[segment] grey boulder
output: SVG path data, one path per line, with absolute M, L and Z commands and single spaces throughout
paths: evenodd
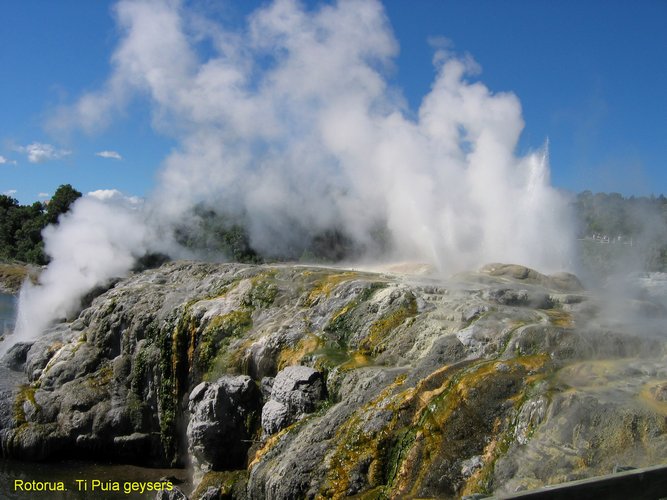
M 190 452 L 196 476 L 200 475 L 209 470 L 220 470 L 243 469 L 246 465 L 246 456 L 250 443 L 253 424 L 259 411 L 261 397 L 260 392 L 253 380 L 247 376 L 224 376 L 215 382 L 202 382 L 193 389 L 189 397 L 190 420 L 187 427 L 188 448 Z
M 279 372 L 273 382 L 270 399 L 264 406 L 262 410 L 262 427 L 265 434 L 273 434 L 299 420 L 316 409 L 318 403 L 326 397 L 326 389 L 321 373 L 307 366 L 290 366 Z

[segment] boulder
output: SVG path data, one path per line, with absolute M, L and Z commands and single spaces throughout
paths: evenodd
M 262 428 L 266 434 L 272 434 L 284 428 L 302 418 L 316 409 L 317 405 L 326 395 L 325 384 L 321 373 L 307 366 L 290 366 L 279 372 L 273 382 L 270 399 L 264 406 L 262 410 Z
M 253 380 L 247 376 L 225 376 L 212 383 L 202 382 L 193 389 L 189 398 L 190 420 L 187 427 L 188 448 L 197 475 L 201 477 L 207 470 L 243 469 L 246 465 L 246 455 L 249 448 L 254 421 L 259 412 L 261 396 L 259 390 Z
M 12 346 L 2 358 L 2 362 L 10 368 L 14 370 L 22 370 L 25 364 L 28 352 L 34 343 L 31 342 L 18 342 Z
M 262 410 L 262 416 L 261 418 L 263 431 L 267 434 L 273 434 L 286 427 L 293 421 L 292 414 L 291 416 L 287 405 L 281 402 L 274 400 L 269 400 L 264 406 Z

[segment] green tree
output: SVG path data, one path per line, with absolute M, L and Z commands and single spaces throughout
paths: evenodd
M 18 260 L 38 264 L 46 264 L 47 260 L 43 250 L 44 246 L 41 233 L 45 226 L 51 223 L 57 223 L 59 216 L 66 212 L 75 200 L 79 198 L 82 194 L 67 184 L 59 187 L 56 191 L 51 201 L 47 204 L 36 202 L 31 205 L 20 205 L 17 200 L 6 195 L 0 195 L 0 259 L 9 260 Z
M 14 235 L 17 228 L 14 219 L 14 212 L 19 205 L 17 200 L 7 195 L 0 195 L 0 258 L 8 259 L 13 257 L 11 255 L 14 244 Z
M 69 184 L 65 184 L 58 187 L 50 201 L 48 202 L 46 216 L 46 220 L 47 224 L 55 224 L 58 220 L 59 216 L 68 211 L 73 202 L 82 196 L 82 193 L 76 190 Z
M 45 225 L 44 209 L 41 203 L 37 202 L 28 207 L 23 207 L 24 216 L 21 228 L 15 233 L 16 245 L 15 259 L 23 261 L 38 264 L 47 264 L 47 259 L 43 252 L 43 243 L 41 233 Z

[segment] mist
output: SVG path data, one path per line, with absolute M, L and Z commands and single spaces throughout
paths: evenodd
M 586 227 L 579 228 L 581 252 L 577 274 L 588 289 L 593 290 L 598 298 L 598 321 L 602 318 L 608 327 L 644 337 L 651 336 L 664 337 L 667 314 L 667 274 L 659 271 L 664 270 L 667 239 L 667 222 L 659 199 L 645 197 L 635 198 L 624 198 L 618 193 L 593 195 L 587 192 L 579 195 L 578 208 L 581 213 L 579 219 Z
M 304 248 L 316 234 L 337 227 L 373 260 L 373 233 L 379 225 L 387 231 L 389 253 L 382 258 L 427 262 L 446 275 L 492 262 L 520 263 L 547 272 L 572 269 L 574 233 L 569 201 L 550 185 L 547 145 L 521 157 L 515 150 L 524 125 L 519 99 L 510 92 L 493 92 L 478 79 L 481 69 L 470 56 L 434 48 L 434 80 L 418 109 L 409 109 L 400 89 L 391 83 L 399 46 L 380 1 L 350 0 L 308 8 L 296 1 L 277 0 L 254 11 L 240 29 L 207 18 L 201 7 L 174 1 L 122 0 L 112 9 L 121 35 L 112 56 L 109 78 L 98 90 L 82 95 L 76 102 L 58 110 L 51 121 L 51 128 L 99 133 L 138 99 L 149 102 L 154 130 L 175 140 L 177 147 L 163 160 L 154 191 L 141 206 L 116 197 L 88 196 L 76 202 L 70 213 L 44 232 L 45 250 L 52 260 L 36 287 L 26 284 L 21 294 L 15 339 L 33 339 L 56 318 L 66 317 L 80 307 L 80 298 L 91 288 L 128 273 L 139 256 L 157 250 L 176 255 L 185 251 L 172 243 L 169 229 L 188 222 L 194 206 L 208 206 L 221 213 L 243 216 L 253 248 L 267 256 L 288 254 L 293 248 Z

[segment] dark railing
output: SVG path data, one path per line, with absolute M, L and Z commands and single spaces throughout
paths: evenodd
M 498 496 L 492 498 L 505 499 L 525 499 L 570 500 L 650 500 L 667 499 L 667 465 L 660 465 L 646 468 L 635 469 L 597 477 L 549 486 L 506 496 Z

